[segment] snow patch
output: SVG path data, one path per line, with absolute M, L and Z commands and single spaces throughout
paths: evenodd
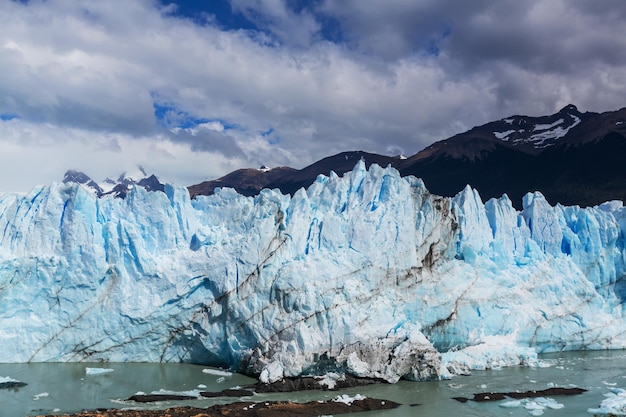
M 528 139 L 537 147 L 544 147 L 550 145 L 545 142 L 554 139 L 558 139 L 564 137 L 569 131 L 580 123 L 581 119 L 574 115 L 569 115 L 575 120 L 570 126 L 565 127 L 557 126 L 564 122 L 564 120 L 560 119 L 551 124 L 536 124 L 533 131 L 539 131 L 539 133 L 533 135 Z
M 356 394 L 352 397 L 347 394 L 343 394 L 336 397 L 332 400 L 335 402 L 347 404 L 349 406 L 351 406 L 354 401 L 359 401 L 364 400 L 368 397 L 358 394 Z
M 554 122 L 550 124 L 537 124 L 534 126 L 533 131 L 542 131 L 551 129 L 563 123 L 564 121 L 565 120 L 561 118 Z
M 508 136 L 517 131 L 515 130 L 506 130 L 508 131 L 500 132 L 493 132 L 494 136 L 499 139 L 504 140 L 504 139 L 508 139 Z

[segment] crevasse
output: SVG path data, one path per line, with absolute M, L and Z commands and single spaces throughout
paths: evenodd
M 181 361 L 224 366 L 260 376 L 263 381 L 339 369 L 359 376 L 417 380 L 441 377 L 468 368 L 467 356 L 498 366 L 498 358 L 512 356 L 524 362 L 523 355 L 556 350 L 626 348 L 623 308 L 626 295 L 625 211 L 618 201 L 591 208 L 551 206 L 540 193 L 527 194 L 518 213 L 506 196 L 483 203 L 477 191 L 467 187 L 452 199 L 431 195 L 418 178 L 400 176 L 396 169 L 358 163 L 350 174 L 320 176 L 314 184 L 291 197 L 274 190 L 263 190 L 256 198 L 244 197 L 227 188 L 191 201 L 185 188 L 167 185 L 163 194 L 135 187 L 125 199 L 97 198 L 77 184 L 56 184 L 36 188 L 26 196 L 4 195 L 0 199 L 0 356 L 4 362 L 51 361 Z

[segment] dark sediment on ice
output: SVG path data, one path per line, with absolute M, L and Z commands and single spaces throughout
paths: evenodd
M 480 402 L 493 401 L 497 401 L 509 398 L 517 399 L 532 398 L 552 396 L 561 396 L 578 395 L 587 391 L 586 389 L 578 388 L 566 388 L 555 387 L 542 390 L 531 390 L 523 392 L 496 392 L 480 393 L 474 394 L 473 398 L 469 399 L 464 397 L 454 397 L 453 399 L 463 403 L 470 401 Z
M 254 387 L 255 392 L 260 393 L 289 392 L 311 390 L 338 390 L 342 389 L 384 383 L 388 383 L 382 379 L 366 378 L 362 378 L 346 375 L 335 382 L 331 389 L 327 384 L 322 383 L 322 379 L 314 377 L 305 377 L 285 378 L 276 382 L 267 384 L 258 382 Z
M 163 410 L 119 410 L 115 409 L 109 410 L 87 411 L 65 416 L 74 417 L 220 417 L 224 416 L 235 417 L 287 417 L 297 416 L 306 417 L 310 416 L 331 415 L 398 408 L 399 404 L 394 402 L 370 398 L 356 399 L 349 404 L 337 401 L 298 403 L 282 401 L 266 402 L 239 402 L 223 405 L 215 405 L 207 408 L 181 407 L 176 407 Z

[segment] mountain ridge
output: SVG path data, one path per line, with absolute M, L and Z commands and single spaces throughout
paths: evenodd
M 626 156 L 626 108 L 601 113 L 589 112 L 581 113 L 575 105 L 569 104 L 552 115 L 536 116 L 515 115 L 481 125 L 430 145 L 409 158 L 393 157 L 360 151 L 348 151 L 324 158 L 300 170 L 282 166 L 269 171 L 239 169 L 220 178 L 188 186 L 191 196 L 210 195 L 216 187 L 230 187 L 245 195 L 256 195 L 262 188 L 279 188 L 281 192 L 293 195 L 300 188 L 310 186 L 320 174 L 328 175 L 332 171 L 339 175 L 351 170 L 355 162 L 362 158 L 368 167 L 373 163 L 383 166 L 392 165 L 404 176 L 413 175 L 422 178 L 430 192 L 444 196 L 452 197 L 468 184 L 478 190 L 484 199 L 495 198 L 507 193 L 516 208 L 521 208 L 521 199 L 527 192 L 541 191 L 552 204 L 594 206 L 610 200 L 626 200 L 626 168 L 620 168 Z

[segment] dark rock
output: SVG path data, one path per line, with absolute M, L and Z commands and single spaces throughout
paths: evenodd
M 502 400 L 506 398 L 506 394 L 504 393 L 490 392 L 488 393 L 482 393 L 474 394 L 473 401 L 477 402 L 494 401 L 498 401 Z
M 254 392 L 244 389 L 228 389 L 218 392 L 200 392 L 201 396 L 206 398 L 227 397 L 245 397 L 254 395 Z
M 14 389 L 23 387 L 27 385 L 28 384 L 23 382 L 17 381 L 8 381 L 10 382 L 6 382 L 0 383 L 0 389 Z
M 473 398 L 469 399 L 462 397 L 453 397 L 453 399 L 462 403 L 465 403 L 470 400 L 475 402 L 498 401 L 508 398 L 518 399 L 554 396 L 568 396 L 581 394 L 587 391 L 586 389 L 578 388 L 568 388 L 554 387 L 543 390 L 531 390 L 523 392 L 498 392 L 480 393 L 474 394 Z
M 184 395 L 166 394 L 153 394 L 151 395 L 133 395 L 126 400 L 142 403 L 155 402 L 162 401 L 185 400 L 194 400 L 198 397 Z
M 311 390 L 331 390 L 331 391 L 348 388 L 378 384 L 387 382 L 381 379 L 367 378 L 362 378 L 346 375 L 345 377 L 336 381 L 335 386 L 331 389 L 326 385 L 320 383 L 320 378 L 310 377 L 283 378 L 283 380 L 268 384 L 263 383 L 259 383 L 254 386 L 254 390 L 259 393 L 285 392 L 289 392 Z
M 282 401 L 266 402 L 240 402 L 216 405 L 204 409 L 191 407 L 176 407 L 165 410 L 119 410 L 115 409 L 103 411 L 89 411 L 73 414 L 67 417 L 199 417 L 215 417 L 219 416 L 240 417 L 289 417 L 298 416 L 302 417 L 326 415 L 331 415 L 389 409 L 397 408 L 401 404 L 391 401 L 369 398 L 355 400 L 350 404 L 334 401 L 313 401 L 306 403 L 299 403 Z
M 543 390 L 535 391 L 537 390 L 532 390 L 524 392 L 514 392 L 506 393 L 507 396 L 515 399 L 530 398 L 542 397 L 549 396 L 565 396 L 578 395 L 583 393 L 587 391 L 586 389 L 578 388 L 568 388 L 554 387 Z

